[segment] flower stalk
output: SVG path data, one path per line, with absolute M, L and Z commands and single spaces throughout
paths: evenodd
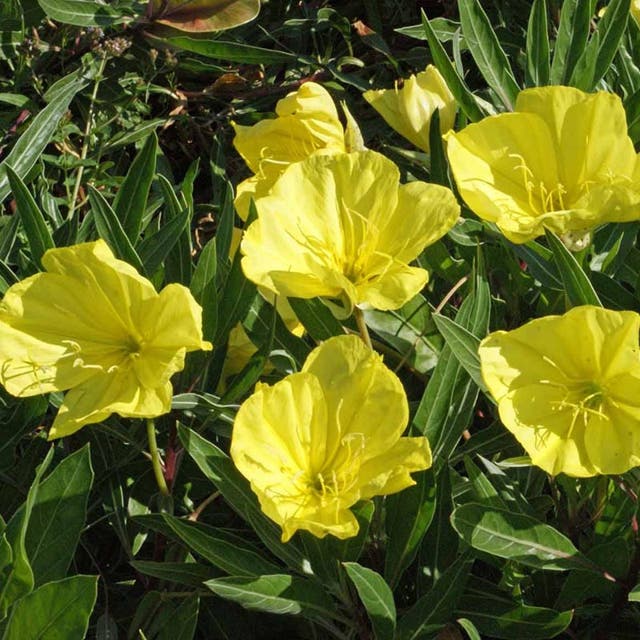
M 164 470 L 157 443 L 155 427 L 155 421 L 152 419 L 147 419 L 146 423 L 147 427 L 147 435 L 153 470 L 156 482 L 159 490 L 162 495 L 168 497 L 170 494 L 164 475 Z

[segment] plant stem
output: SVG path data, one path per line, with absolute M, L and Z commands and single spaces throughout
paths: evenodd
M 160 492 L 164 496 L 168 496 L 170 495 L 164 475 L 162 463 L 157 445 L 155 427 L 155 423 L 153 419 L 147 419 L 147 434 L 153 469 L 156 482 Z
M 82 181 L 84 170 L 84 161 L 88 153 L 90 138 L 90 134 L 93 123 L 95 105 L 99 88 L 106 65 L 107 57 L 106 52 L 101 57 L 99 69 L 96 75 L 90 101 L 85 128 L 83 134 L 83 142 L 80 154 L 80 159 L 81 163 L 78 170 L 71 200 L 69 206 L 68 219 L 72 219 L 74 215 L 77 201 Z
M 356 306 L 353 312 L 354 316 L 360 335 L 362 339 L 369 349 L 373 350 L 373 348 L 369 333 L 365 322 L 364 315 L 362 310 Z

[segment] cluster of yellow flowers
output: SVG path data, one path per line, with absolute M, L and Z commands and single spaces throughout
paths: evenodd
M 320 298 L 340 320 L 362 309 L 397 310 L 424 288 L 429 273 L 410 264 L 457 222 L 461 209 L 449 188 L 417 181 L 401 185 L 399 169 L 387 157 L 367 149 L 352 150 L 330 94 L 311 81 L 277 103 L 277 117 L 249 127 L 235 125 L 235 145 L 254 174 L 238 186 L 236 210 L 246 220 L 252 199 L 258 215 L 245 232 L 241 245 L 243 271 L 266 294 L 280 296 L 280 312 L 295 324 L 284 298 Z M 186 351 L 212 348 L 202 337 L 200 308 L 186 288 L 173 283 L 157 293 L 151 283 L 119 259 L 100 241 L 47 251 L 42 261 L 46 270 L 9 288 L 0 306 L 0 381 L 10 393 L 21 397 L 68 389 L 48 436 L 58 438 L 116 413 L 125 417 L 153 417 L 170 411 L 172 375 L 183 368 Z M 596 224 L 640 219 L 639 165 L 619 97 L 603 92 L 588 94 L 565 86 L 522 90 L 513 112 L 490 116 L 454 134 L 456 102 L 436 68 L 431 67 L 392 90 L 366 92 L 365 97 L 390 125 L 420 149 L 429 152 L 429 121 L 437 108 L 451 168 L 460 196 L 476 215 L 495 224 L 512 243 L 527 242 L 548 230 L 588 235 Z M 252 486 L 266 515 L 281 525 L 285 542 L 299 529 L 344 538 L 357 534 L 358 524 L 350 508 L 360 500 L 396 492 L 414 483 L 409 474 L 431 466 L 431 454 L 426 437 L 401 437 L 408 422 L 407 398 L 400 380 L 359 337 L 346 335 L 327 340 L 312 352 L 301 370 L 270 386 L 259 384 L 237 413 L 231 444 L 231 457 Z M 514 330 L 493 332 L 481 342 L 479 353 L 483 378 L 499 409 L 501 420 L 518 438 L 534 463 L 550 473 L 580 476 L 621 472 L 640 464 L 640 361 L 638 353 L 639 314 L 584 306 L 560 316 L 542 317 Z M 242 351 L 245 336 L 238 330 L 232 336 L 233 348 Z

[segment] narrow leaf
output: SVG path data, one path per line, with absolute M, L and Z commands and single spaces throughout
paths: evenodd
M 344 334 L 344 329 L 340 323 L 331 312 L 329 308 L 318 299 L 312 299 L 288 298 L 289 302 L 295 314 L 313 339 L 319 341 L 325 340 L 333 336 Z
M 393 640 L 395 635 L 396 617 L 396 609 L 391 589 L 382 576 L 373 570 L 353 562 L 344 562 L 343 566 L 354 585 L 370 619 L 376 640 Z
M 141 225 L 150 188 L 156 171 L 157 143 L 157 137 L 154 131 L 147 139 L 140 151 L 134 159 L 124 180 L 117 193 L 113 204 L 113 208 L 122 225 L 124 232 L 135 246 L 141 230 Z
M 555 234 L 547 230 L 546 237 L 553 254 L 554 259 L 563 282 L 565 292 L 569 301 L 572 306 L 587 305 L 591 305 L 602 306 L 597 294 L 587 276 L 575 258 L 572 254 Z
M 526 71 L 527 86 L 544 86 L 549 84 L 550 70 L 550 52 L 546 0 L 534 0 L 530 13 L 527 32 L 526 47 L 527 62 Z
M 458 3 L 458 5 L 463 33 L 470 51 L 479 69 L 487 83 L 496 92 L 507 109 L 512 110 L 517 95 L 520 89 L 513 75 L 508 58 L 501 47 L 496 35 L 487 16 L 478 0 L 467 0 Z
M 135 268 L 141 273 L 144 273 L 144 268 L 140 258 L 124 231 L 116 214 L 102 194 L 90 185 L 88 192 L 96 227 L 100 236 L 107 242 L 117 257 L 127 262 Z
M 36 586 L 65 577 L 74 555 L 82 531 L 85 525 L 88 496 L 92 485 L 93 479 L 89 446 L 86 446 L 62 460 L 41 484 L 34 502 L 26 536 L 26 547 L 33 571 Z
M 474 382 L 481 390 L 486 391 L 486 387 L 482 378 L 478 350 L 480 339 L 450 318 L 439 314 L 434 314 L 433 319 L 440 332 L 456 358 L 470 376 Z
M 10 165 L 6 165 L 5 169 L 11 189 L 16 200 L 17 210 L 23 225 L 31 251 L 31 258 L 40 267 L 42 257 L 47 250 L 55 247 L 50 231 L 46 224 L 44 216 L 24 183 Z
M 77 73 L 66 76 L 69 81 L 58 91 L 47 106 L 34 117 L 28 129 L 22 134 L 9 153 L 0 165 L 0 202 L 2 202 L 10 192 L 10 187 L 5 169 L 7 165 L 12 167 L 17 175 L 24 179 L 37 160 L 55 132 L 74 95 L 86 85 L 87 81 Z

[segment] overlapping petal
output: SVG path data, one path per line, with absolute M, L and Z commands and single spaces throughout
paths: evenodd
M 234 124 L 235 134 L 234 145 L 255 175 L 238 185 L 235 203 L 237 211 L 243 219 L 247 217 L 251 198 L 255 199 L 267 195 L 276 180 L 289 165 L 302 160 L 315 153 L 341 153 L 346 151 L 344 130 L 340 122 L 334 102 L 328 92 L 318 83 L 308 82 L 278 102 L 276 109 L 277 118 L 263 120 L 250 127 Z
M 170 376 L 183 367 L 186 351 L 211 348 L 202 338 L 200 309 L 187 289 L 179 285 L 169 285 L 159 295 L 150 283 L 125 262 L 116 259 L 103 240 L 49 251 L 42 258 L 47 272 L 35 275 L 11 287 L 0 305 L 0 381 L 10 393 L 21 397 L 53 391 L 69 390 L 50 433 L 51 438 L 69 434 L 87 424 L 101 421 L 114 412 L 126 417 L 151 417 L 169 411 L 171 394 Z
M 427 280 L 428 272 L 407 265 L 430 243 L 442 236 L 458 220 L 459 208 L 452 193 L 447 188 L 421 183 L 399 186 L 399 171 L 391 161 L 372 151 L 330 156 L 314 156 L 289 167 L 279 179 L 268 196 L 257 200 L 258 218 L 247 230 L 242 245 L 244 271 L 249 279 L 281 295 L 306 298 L 317 297 L 340 299 L 349 314 L 354 305 L 367 304 L 382 309 L 394 309 L 400 307 L 418 292 Z
M 551 86 L 524 90 L 518 96 L 514 113 L 491 116 L 456 133 L 447 134 L 447 151 L 454 176 L 462 197 L 478 216 L 496 223 L 507 238 L 514 242 L 525 242 L 544 233 L 545 227 L 558 233 L 587 231 L 597 225 L 612 221 L 623 222 L 640 218 L 639 162 L 627 130 L 626 115 L 619 96 L 603 92 L 588 94 L 570 87 Z
M 434 112 L 438 109 L 440 118 L 440 129 L 443 134 L 454 126 L 457 103 L 443 78 L 435 66 L 429 65 L 426 70 L 406 79 L 401 89 L 373 90 L 365 92 L 363 96 L 378 112 L 391 127 L 417 147 L 428 153 L 430 149 L 429 135 L 430 123 Z
M 621 473 L 640 463 L 640 364 L 638 344 L 640 316 L 632 311 L 618 312 L 590 306 L 576 307 L 562 316 L 550 316 L 534 320 L 515 330 L 494 332 L 482 341 L 479 351 L 483 378 L 498 403 L 501 420 L 522 444 L 534 463 L 553 475 L 562 472 L 575 476 Z
M 231 455 L 238 469 L 248 478 L 265 514 L 282 526 L 284 542 L 300 528 L 320 537 L 331 534 L 342 539 L 357 534 L 358 524 L 350 509 L 360 499 L 396 492 L 414 483 L 409 474 L 429 467 L 432 461 L 426 438 L 400 438 L 408 417 L 407 401 L 400 381 L 357 336 L 342 336 L 328 340 L 311 353 L 301 372 L 290 376 L 272 386 L 258 385 L 254 394 L 243 403 L 237 415 L 232 436 Z

